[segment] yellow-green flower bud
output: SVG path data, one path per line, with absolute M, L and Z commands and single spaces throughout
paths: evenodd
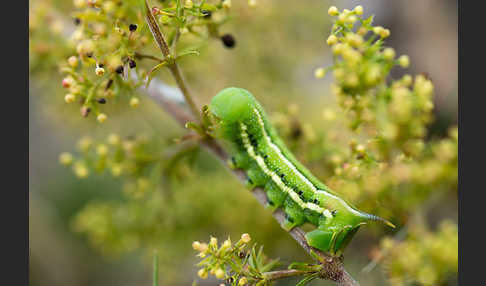
M 383 32 L 384 28 L 380 26 L 375 26 L 377 27 L 373 27 L 373 33 L 377 34 L 375 35 L 380 35 L 380 37 Z
M 342 54 L 343 58 L 349 62 L 351 64 L 355 64 L 361 61 L 362 58 L 361 53 L 351 48 L 348 48 L 344 50 Z
M 104 68 L 102 68 L 98 66 L 99 67 L 96 67 L 95 71 L 96 75 L 101 76 L 103 76 L 105 72 Z
M 386 38 L 390 36 L 390 30 L 388 29 L 383 29 L 382 31 L 381 29 L 380 35 L 382 38 Z
M 71 164 L 73 160 L 73 156 L 70 153 L 64 152 L 60 154 L 59 158 L 59 162 L 63 165 L 69 165 Z
M 62 86 L 65 88 L 70 88 L 74 83 L 74 79 L 70 76 L 67 77 L 62 80 Z
M 94 51 L 95 45 L 93 41 L 89 39 L 85 39 L 78 44 L 76 48 L 78 54 L 85 55 Z
M 100 113 L 97 117 L 97 121 L 101 123 L 105 122 L 107 118 L 107 115 L 103 113 Z
M 108 136 L 108 140 L 107 140 L 109 144 L 114 145 L 118 145 L 120 142 L 120 137 L 118 135 L 114 134 L 111 134 Z
M 409 66 L 409 57 L 407 55 L 403 55 L 398 58 L 398 62 L 401 67 L 406 68 Z
M 395 52 L 393 48 L 385 48 L 383 52 L 383 55 L 386 60 L 393 60 L 395 56 Z
M 204 268 L 203 268 L 199 270 L 197 274 L 198 274 L 198 276 L 202 279 L 206 279 L 208 276 L 208 271 Z
M 193 1 L 191 0 L 186 0 L 185 3 L 185 8 L 190 9 L 193 7 Z
M 249 234 L 248 233 L 244 233 L 243 235 L 242 233 L 241 239 L 243 243 L 247 243 L 250 242 L 251 238 Z
M 358 35 L 363 36 L 368 32 L 368 29 L 364 27 L 360 27 L 357 32 Z
M 215 272 L 215 274 L 216 278 L 221 279 L 223 279 L 225 275 L 225 271 L 220 268 L 218 268 Z
M 76 56 L 72 56 L 68 58 L 68 64 L 72 67 L 74 68 L 78 66 L 78 60 Z
M 114 164 L 111 168 L 111 172 L 113 176 L 117 177 L 121 175 L 122 171 L 122 169 L 121 165 L 117 164 Z
M 341 80 L 344 78 L 345 74 L 344 70 L 341 68 L 336 68 L 335 70 L 334 68 L 333 74 L 336 79 Z
M 349 15 L 351 16 L 347 16 L 344 20 L 346 23 L 350 23 L 350 24 L 354 23 L 359 19 L 354 15 Z
M 107 13 L 110 13 L 114 11 L 116 7 L 116 5 L 114 1 L 106 1 L 108 2 L 104 2 L 102 6 L 103 10 Z
M 84 178 L 88 176 L 89 172 L 85 165 L 83 163 L 79 163 L 79 162 L 75 164 L 73 168 L 74 168 L 75 175 L 79 178 Z
M 402 84 L 406 86 L 410 86 L 412 83 L 412 77 L 408 74 L 407 74 L 403 76 L 402 79 Z
M 327 38 L 326 43 L 330 46 L 331 46 L 337 43 L 338 42 L 338 38 L 334 35 L 331 35 Z
M 107 146 L 103 144 L 99 144 L 101 145 L 98 145 L 96 150 L 98 155 L 101 156 L 105 156 L 107 154 L 108 150 Z
M 202 254 L 203 253 L 207 252 L 208 248 L 208 244 L 204 243 L 200 243 L 199 250 Z
M 199 250 L 201 245 L 202 244 L 198 241 L 194 241 L 192 244 L 192 248 L 195 250 Z
M 325 108 L 327 109 L 324 109 L 323 114 L 323 118 L 328 121 L 334 121 L 332 120 L 336 119 L 336 115 L 333 109 L 329 108 Z
M 74 0 L 73 2 L 75 7 L 78 8 L 85 8 L 87 5 L 87 1 L 85 0 Z
M 67 103 L 71 103 L 75 101 L 75 96 L 73 94 L 69 93 L 70 94 L 66 94 L 64 98 L 65 102 Z
M 131 107 L 138 107 L 139 103 L 139 99 L 135 97 L 133 97 L 130 99 L 130 103 L 129 103 Z
M 224 241 L 222 245 L 222 249 L 227 249 L 231 247 L 231 241 L 228 237 L 228 239 Z
M 224 0 L 222 3 L 223 8 L 228 9 L 232 8 L 231 7 L 231 0 Z
M 354 47 L 356 47 L 362 44 L 363 43 L 363 39 L 360 35 L 352 33 L 348 33 L 346 36 L 346 40 L 348 44 Z
M 356 6 L 353 10 L 355 11 L 356 15 L 362 15 L 363 13 L 363 7 L 360 5 Z
M 317 68 L 314 72 L 315 79 L 316 78 L 323 78 L 325 76 L 326 70 L 323 68 Z
M 89 137 L 85 137 L 81 139 L 80 139 L 78 143 L 79 148 L 83 151 L 85 152 L 86 151 L 91 147 L 92 141 Z
M 239 286 L 243 286 L 243 285 L 247 284 L 248 281 L 246 277 L 242 277 L 242 279 L 241 277 L 238 283 Z
M 213 237 L 211 237 L 210 240 L 209 245 L 212 247 L 217 247 L 217 242 L 218 242 L 217 238 Z
M 356 152 L 361 154 L 364 153 L 365 149 L 365 146 L 361 144 L 358 144 L 356 147 Z
M 334 55 L 338 55 L 342 53 L 345 49 L 345 45 L 341 43 L 337 43 L 337 44 L 333 46 L 333 51 Z
M 328 14 L 331 16 L 335 16 L 339 15 L 339 12 L 337 8 L 338 7 L 332 6 L 328 9 Z

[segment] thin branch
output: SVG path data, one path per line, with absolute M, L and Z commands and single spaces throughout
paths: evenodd
M 287 270 L 282 270 L 267 272 L 262 273 L 265 280 L 269 281 L 292 277 L 312 273 L 316 273 L 313 271 L 308 271 L 289 269 L 285 269 Z
M 147 0 L 145 0 L 145 15 L 146 21 L 152 33 L 153 37 L 162 53 L 166 61 L 168 61 L 168 67 L 173 76 L 182 92 L 187 103 L 192 112 L 196 117 L 196 121 L 200 121 L 200 113 L 194 101 L 189 89 L 179 68 L 175 60 L 175 57 L 171 55 L 169 47 L 164 37 L 158 24 L 149 7 Z
M 135 52 L 135 57 L 138 58 L 142 59 L 146 58 L 147 59 L 151 59 L 159 62 L 163 62 L 163 59 L 156 57 L 152 55 L 143 54 L 138 52 Z

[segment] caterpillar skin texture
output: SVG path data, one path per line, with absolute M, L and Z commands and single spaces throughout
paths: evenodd
M 279 137 L 267 118 L 263 109 L 253 96 L 247 90 L 233 87 L 224 89 L 213 98 L 209 107 L 211 112 L 217 120 L 216 129 L 216 136 L 229 142 L 229 151 L 232 156 L 232 163 L 233 167 L 245 170 L 248 177 L 248 184 L 250 188 L 263 187 L 267 194 L 269 207 L 273 210 L 281 207 L 287 215 L 283 227 L 288 231 L 297 226 L 307 223 L 317 226 L 315 230 L 306 233 L 306 240 L 309 245 L 332 255 L 340 255 L 360 227 L 370 221 L 380 221 L 393 227 L 391 223 L 379 217 L 359 211 L 354 207 L 342 199 L 310 173 L 303 165 L 298 162 Z

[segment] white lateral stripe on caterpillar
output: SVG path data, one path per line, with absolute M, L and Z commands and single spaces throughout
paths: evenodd
M 349 211 L 354 213 L 358 215 L 362 214 L 351 207 L 340 198 L 324 190 L 317 189 L 312 182 L 311 182 L 299 171 L 297 169 L 282 153 L 279 147 L 274 144 L 271 140 L 266 131 L 264 122 L 259 111 L 255 108 L 252 108 L 257 117 L 258 122 L 263 133 L 264 138 L 268 143 L 270 147 L 274 150 L 286 165 L 309 186 L 314 193 L 319 192 L 323 193 L 328 196 L 332 197 L 342 202 L 346 206 Z M 328 218 L 332 217 L 331 213 L 328 211 L 323 214 Z
M 250 157 L 254 159 L 265 174 L 269 176 L 279 187 L 291 197 L 293 201 L 297 203 L 302 209 L 307 208 L 316 212 L 324 214 L 327 218 L 332 218 L 332 215 L 330 211 L 315 204 L 310 202 L 305 203 L 294 190 L 285 185 L 279 176 L 274 172 L 267 167 L 265 163 L 263 158 L 255 153 L 254 149 L 250 142 L 249 137 L 248 139 L 247 127 L 244 123 L 240 123 L 242 131 L 241 135 L 242 137 L 243 143 Z

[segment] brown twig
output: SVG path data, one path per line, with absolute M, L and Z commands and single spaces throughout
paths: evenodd
M 168 64 L 167 66 L 172 74 L 182 92 L 183 95 L 191 111 L 196 117 L 196 121 L 200 122 L 200 114 L 199 110 L 194 102 L 189 89 L 179 68 L 175 60 L 175 58 L 171 53 L 168 45 L 161 31 L 159 26 L 150 9 L 147 0 L 145 0 L 145 15 L 146 21 L 149 27 L 154 39 Z
M 289 269 L 284 269 L 286 270 L 282 270 L 267 272 L 262 273 L 265 280 L 269 281 L 292 277 L 306 274 L 313 273 L 312 271 L 308 271 Z
M 163 59 L 156 57 L 152 55 L 143 54 L 138 52 L 135 52 L 135 58 L 144 59 L 151 59 L 159 62 L 163 62 Z

